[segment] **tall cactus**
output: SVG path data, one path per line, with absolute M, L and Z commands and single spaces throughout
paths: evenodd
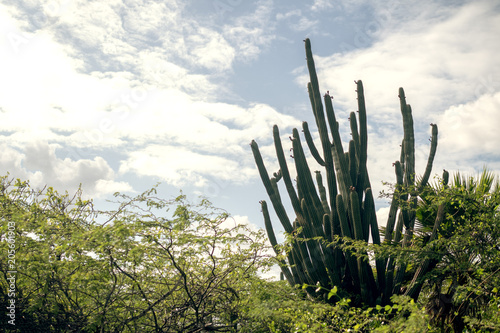
M 273 128 L 274 145 L 280 169 L 270 179 L 256 141 L 251 141 L 251 147 L 260 176 L 276 213 L 286 233 L 294 235 L 290 250 L 287 254 L 287 261 L 281 259 L 280 264 L 283 275 L 291 285 L 304 284 L 311 285 L 320 284 L 323 288 L 306 288 L 311 297 L 323 297 L 325 289 L 330 289 L 336 286 L 340 292 L 347 293 L 359 304 L 388 303 L 391 295 L 402 293 L 399 288 L 405 276 L 406 265 L 395 263 L 394 258 L 375 258 L 375 267 L 371 267 L 367 253 L 354 252 L 336 247 L 328 247 L 328 243 L 340 239 L 345 242 L 352 240 L 368 242 L 370 236 L 374 244 L 381 244 L 373 196 L 367 169 L 367 121 L 363 85 L 361 80 L 357 81 L 358 117 L 353 111 L 350 115 L 350 126 L 352 138 L 349 143 L 349 151 L 344 151 L 331 97 L 328 92 L 322 98 L 320 91 L 309 39 L 305 39 L 306 58 L 309 75 L 308 92 L 321 144 L 321 149 L 316 148 L 307 122 L 303 122 L 302 126 L 307 146 L 315 160 L 324 170 L 326 177 L 326 186 L 320 171 L 316 171 L 315 182 L 308 164 L 298 130 L 294 128 L 291 137 L 294 163 L 297 174 L 296 185 L 291 178 L 277 124 Z M 415 145 L 411 108 L 406 102 L 404 91 L 400 88 L 399 95 L 403 120 L 404 136 L 401 148 L 401 160 L 394 163 L 396 171 L 396 192 L 393 196 L 384 239 L 385 243 L 397 243 L 404 248 L 410 246 L 415 219 L 413 208 L 416 204 L 418 194 L 426 184 L 429 178 L 437 145 L 437 126 L 432 124 L 431 150 L 424 175 L 418 184 L 415 178 Z M 296 218 L 291 223 L 276 184 L 283 179 Z M 280 251 L 275 237 L 266 202 L 260 201 L 269 238 L 276 251 Z M 422 276 L 425 265 L 415 274 L 415 279 Z

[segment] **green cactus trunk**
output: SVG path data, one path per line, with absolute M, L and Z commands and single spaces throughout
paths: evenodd
M 316 148 L 308 123 L 303 121 L 302 127 L 306 144 L 312 156 L 327 177 L 325 184 L 321 171 L 315 170 L 315 180 L 308 164 L 298 130 L 294 129 L 291 136 L 294 165 L 297 173 L 296 184 L 291 178 L 277 124 L 273 128 L 274 145 L 280 169 L 270 179 L 256 142 L 252 140 L 251 147 L 260 176 L 276 213 L 286 233 L 293 235 L 290 252 L 283 256 L 277 243 L 265 200 L 261 202 L 266 228 L 270 241 L 280 258 L 279 264 L 284 278 L 292 285 L 307 285 L 306 291 L 312 297 L 323 298 L 325 289 L 337 287 L 339 291 L 359 301 L 353 305 L 389 303 L 391 295 L 400 293 L 400 286 L 404 281 L 406 265 L 396 263 L 395 258 L 374 257 L 375 267 L 371 267 L 367 252 L 352 251 L 343 246 L 355 241 L 367 243 L 371 237 L 373 244 L 380 245 L 381 241 L 373 195 L 367 170 L 368 133 L 365 101 L 362 81 L 356 81 L 358 116 L 352 111 L 349 118 L 352 138 L 348 151 L 344 151 L 331 97 L 328 92 L 321 97 L 310 41 L 305 39 L 306 57 L 310 80 L 307 86 L 310 101 L 321 143 L 321 149 Z M 384 236 L 384 243 L 405 247 L 411 246 L 415 214 L 412 208 L 416 205 L 418 193 L 423 190 L 429 178 L 437 145 L 437 126 L 432 124 L 431 149 L 424 175 L 420 183 L 415 180 L 415 143 L 411 107 L 406 102 L 404 91 L 401 87 L 399 92 L 404 132 L 400 161 L 394 163 L 396 174 L 396 190 L 393 196 Z M 277 184 L 282 178 L 295 215 L 295 223 L 291 223 L 279 194 Z M 428 264 L 415 273 L 411 289 L 406 293 L 418 297 L 420 276 L 428 269 Z M 311 288 L 318 283 L 324 288 Z

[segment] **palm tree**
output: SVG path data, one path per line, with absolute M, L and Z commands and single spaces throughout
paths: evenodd
M 414 277 L 405 293 L 416 300 L 421 292 L 432 321 L 446 331 L 452 328 L 456 332 L 461 332 L 465 326 L 464 316 L 476 315 L 487 305 L 496 282 L 500 281 L 500 185 L 493 173 L 484 169 L 479 177 L 463 176 L 458 172 L 454 175 L 452 184 L 448 185 L 446 171 L 442 181 L 426 188 L 416 210 L 416 236 L 414 241 L 420 243 L 422 251 L 419 264 L 415 270 Z

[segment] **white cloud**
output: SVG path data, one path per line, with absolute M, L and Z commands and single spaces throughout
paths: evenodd
M 131 185 L 125 182 L 119 182 L 111 180 L 104 179 L 100 179 L 95 182 L 95 191 L 100 194 L 109 194 L 117 192 L 128 192 L 132 191 Z
M 211 70 L 221 71 L 230 69 L 232 67 L 232 63 L 235 57 L 235 52 L 232 46 L 218 33 L 202 27 L 198 29 L 198 35 L 192 35 L 187 38 L 188 43 L 193 44 L 190 54 L 194 56 L 192 60 L 193 65 L 200 65 Z
M 211 82 L 211 75 L 197 74 L 192 69 L 199 66 L 215 71 L 230 69 L 236 53 L 222 35 L 191 20 L 182 20 L 182 11 L 171 4 L 154 8 L 142 8 L 139 1 L 128 5 L 141 7 L 138 17 L 121 17 L 118 8 L 123 5 L 118 1 L 112 6 L 96 2 L 87 7 L 81 2 L 72 2 L 73 10 L 60 15 L 57 22 L 43 30 L 27 34 L 23 34 L 20 21 L 10 17 L 2 27 L 22 39 L 15 49 L 9 39 L 2 40 L 2 49 L 6 49 L 8 60 L 1 63 L 0 90 L 13 92 L 2 98 L 1 107 L 3 112 L 0 130 L 12 132 L 10 136 L 3 137 L 3 141 L 22 151 L 41 141 L 56 143 L 71 150 L 113 148 L 129 155 L 129 159 L 122 164 L 122 172 L 134 170 L 139 174 L 160 175 L 164 171 L 154 162 L 176 153 L 181 154 L 161 178 L 176 185 L 185 174 L 196 178 L 194 184 L 202 186 L 207 182 L 206 176 L 211 172 L 224 179 L 230 176 L 217 171 L 229 168 L 234 175 L 235 166 L 243 165 L 243 181 L 255 172 L 251 157 L 244 149 L 252 139 L 269 138 L 269 128 L 276 122 L 286 126 L 298 122 L 292 117 L 283 115 L 264 104 L 251 104 L 247 107 L 211 102 L 216 97 L 207 97 L 218 87 Z M 269 15 L 268 3 L 261 3 L 252 15 L 237 19 L 241 24 L 241 33 L 248 44 L 260 48 L 273 37 L 264 31 Z M 131 70 L 111 71 L 87 71 L 86 59 L 75 58 L 76 52 L 82 51 L 82 45 L 91 49 L 93 56 L 106 61 L 110 60 Z M 164 48 L 146 46 L 139 50 L 130 34 L 146 37 L 155 29 L 163 30 L 157 39 Z M 119 183 L 110 184 L 110 175 L 103 175 L 100 183 L 94 178 L 92 191 L 126 189 L 126 185 Z M 71 180 L 49 177 L 40 181 L 70 184 Z M 67 33 L 68 45 L 61 44 L 61 32 Z M 137 166 L 151 163 L 151 170 L 145 171 Z M 93 11 L 109 13 L 108 19 L 101 15 L 92 15 Z M 182 25 L 168 30 L 176 21 Z M 187 63 L 173 59 L 180 55 Z M 76 153 L 70 155 L 75 158 L 85 157 Z M 194 147 L 197 152 L 183 154 Z M 184 38 L 185 28 L 192 33 Z M 85 40 L 81 46 L 73 41 Z M 153 157 L 142 155 L 154 151 Z M 78 175 L 69 171 L 67 177 Z M 197 161 L 193 168 L 192 157 Z M 237 43 L 240 53 L 242 45 Z M 258 18 L 255 23 L 250 17 Z
M 225 157 L 203 153 L 198 153 L 191 148 L 153 145 L 149 145 L 143 149 L 140 149 L 130 153 L 128 159 L 122 162 L 120 169 L 120 173 L 134 172 L 136 174 L 144 176 L 152 176 L 157 177 L 175 186 L 181 186 L 189 183 L 190 184 L 201 188 L 207 184 L 207 177 L 214 177 L 224 180 L 233 180 L 237 182 L 244 182 L 256 173 L 254 169 L 247 166 L 243 166 L 235 160 Z M 238 176 L 235 180 L 236 173 Z
M 444 17 L 438 22 L 428 23 L 425 17 L 411 21 L 397 30 L 385 31 L 379 34 L 384 38 L 376 41 L 371 47 L 357 49 L 345 54 L 335 54 L 329 57 L 315 57 L 320 77 L 320 84 L 323 89 L 333 91 L 335 97 L 340 96 L 336 103 L 351 109 L 350 98 L 345 102 L 345 96 L 353 96 L 354 86 L 348 83 L 356 79 L 364 80 L 370 114 L 397 113 L 397 90 L 399 86 L 404 87 L 415 114 L 424 114 L 432 119 L 434 114 L 441 112 L 449 106 L 450 101 L 466 102 L 476 98 L 475 91 L 479 81 L 490 74 L 500 75 L 500 63 L 493 55 L 500 51 L 500 45 L 496 41 L 497 37 L 495 31 L 500 31 L 500 19 L 484 1 L 465 6 L 449 17 Z M 392 23 L 388 23 L 384 29 L 392 28 Z M 395 19 L 393 14 L 389 19 Z M 301 84 L 306 80 L 302 78 Z
M 408 103 L 412 105 L 416 134 L 417 173 L 423 173 L 428 153 L 429 122 L 437 123 L 440 130 L 440 140 L 433 174 L 444 168 L 450 169 L 468 164 L 481 168 L 478 164 L 488 163 L 487 159 L 498 160 L 498 150 L 495 146 L 499 139 L 496 129 L 500 123 L 498 108 L 498 92 L 500 88 L 500 60 L 495 55 L 500 52 L 497 33 L 500 29 L 500 14 L 492 8 L 492 2 L 482 1 L 470 3 L 452 10 L 446 10 L 436 5 L 429 5 L 433 10 L 426 10 L 418 16 L 405 18 L 405 24 L 400 24 L 401 17 L 395 9 L 384 15 L 384 23 L 370 42 L 348 52 L 325 57 L 315 56 L 321 91 L 329 90 L 334 96 L 334 104 L 339 119 L 346 119 L 350 111 L 357 109 L 354 79 L 363 79 L 369 128 L 369 170 L 374 190 L 380 190 L 379 180 L 394 181 L 394 174 L 390 164 L 399 158 L 399 145 L 402 138 L 402 127 L 398 96 L 398 87 L 404 87 Z M 301 86 L 308 81 L 308 77 L 297 72 Z M 376 12 L 381 12 L 387 7 L 379 4 Z M 341 124 L 341 129 L 349 126 Z
M 456 161 L 466 158 L 472 159 L 475 155 L 484 155 L 488 159 L 500 159 L 500 153 L 497 146 L 500 141 L 500 132 L 498 129 L 500 122 L 499 112 L 500 108 L 500 91 L 493 94 L 485 94 L 476 100 L 469 103 L 451 106 L 439 118 L 438 123 L 441 124 L 440 129 L 441 136 L 440 149 Z
M 12 177 L 30 180 L 33 187 L 40 188 L 46 185 L 51 186 L 61 191 L 74 192 L 81 183 L 85 197 L 98 197 L 118 191 L 131 191 L 132 189 L 130 185 L 124 182 L 118 182 L 114 181 L 115 173 L 105 160 L 99 156 L 92 159 L 82 159 L 75 161 L 68 158 L 63 159 L 56 157 L 56 149 L 61 147 L 56 144 L 48 144 L 45 142 L 37 142 L 27 146 L 23 152 L 12 149 L 7 146 L 2 146 L 2 153 L 0 156 L 0 164 L 1 170 L 9 171 Z
M 276 38 L 275 31 L 275 24 L 271 19 L 273 5 L 272 1 L 266 0 L 257 2 L 255 11 L 249 14 L 235 18 L 230 24 L 226 24 L 223 28 L 223 35 L 234 45 L 237 52 L 236 56 L 238 60 L 243 61 L 253 60 L 261 53 L 263 48 L 267 47 Z
M 328 0 L 314 0 L 314 2 L 312 6 L 311 5 L 311 10 L 316 11 L 324 10 L 326 9 L 333 8 L 334 6 L 333 2 Z
M 385 227 L 387 223 L 387 220 L 389 216 L 390 207 L 381 207 L 383 208 L 379 208 L 376 213 L 377 217 L 378 226 L 381 227 Z
M 231 228 L 236 226 L 237 225 L 243 225 L 247 227 L 250 231 L 254 232 L 258 232 L 261 228 L 255 224 L 251 222 L 248 216 L 236 215 L 234 215 L 227 219 L 221 227 Z
M 0 144 L 0 164 L 2 172 L 2 177 L 6 171 L 11 173 L 15 170 L 15 177 L 23 179 L 26 179 L 26 174 L 27 173 L 23 172 L 21 162 L 22 164 L 23 155 L 18 151 L 4 144 Z
M 278 21 L 283 21 L 288 24 L 289 28 L 295 31 L 302 32 L 311 29 L 316 26 L 319 22 L 318 20 L 312 20 L 308 19 L 304 14 L 303 16 L 302 10 L 297 9 L 286 12 L 285 14 L 279 13 L 275 16 Z

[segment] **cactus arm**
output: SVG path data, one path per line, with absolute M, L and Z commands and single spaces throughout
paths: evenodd
M 262 212 L 264 217 L 266 231 L 270 242 L 277 256 L 279 256 L 280 252 L 278 248 L 278 244 L 275 235 L 272 225 L 266 201 L 262 200 L 261 203 Z M 282 260 L 278 260 L 281 271 L 290 285 L 292 286 L 296 285 L 294 279 L 284 260 L 280 259 Z
M 356 151 L 357 161 L 359 165 L 359 158 L 360 144 L 360 140 L 359 136 L 357 123 L 356 114 L 355 112 L 351 112 L 349 117 L 351 132 L 352 140 L 354 140 L 356 147 Z
M 342 200 L 342 195 L 338 193 L 336 203 L 337 201 L 337 210 L 340 222 L 342 232 L 342 236 L 354 239 L 353 235 L 353 231 L 351 231 L 351 227 L 349 223 L 347 218 L 348 214 L 346 213 L 346 209 L 343 201 L 339 203 L 339 200 Z
M 349 173 L 351 178 L 352 186 L 356 187 L 357 186 L 358 174 L 358 165 L 356 156 L 357 154 L 356 146 L 354 140 L 350 140 L 349 145 L 348 155 L 349 157 L 348 163 L 349 167 Z
M 333 242 L 332 241 L 332 233 L 333 235 L 332 229 L 330 215 L 328 214 L 324 214 L 323 219 L 323 229 L 326 236 L 326 241 L 329 243 Z
M 432 129 L 431 144 L 430 151 L 425 171 L 423 176 L 419 187 L 418 192 L 420 192 L 423 190 L 424 186 L 426 186 L 432 170 L 433 161 L 436 153 L 438 140 L 438 129 L 436 124 L 431 124 Z
M 393 259 L 392 271 L 395 271 L 394 275 L 393 284 L 393 288 L 392 293 L 399 294 L 400 290 L 401 283 L 404 277 L 405 269 L 406 271 L 406 266 L 404 263 L 399 265 L 396 270 L 394 269 L 395 263 Z M 398 217 L 398 221 L 396 226 L 394 242 L 397 244 L 400 243 L 403 234 L 402 232 L 404 223 L 403 214 L 401 210 Z
M 314 105 L 314 112 L 316 120 L 317 120 L 318 128 L 321 128 L 320 131 L 324 131 L 326 134 L 326 125 L 323 129 L 324 121 L 323 107 L 321 103 L 321 97 L 318 80 L 315 67 L 315 63 L 313 58 L 310 40 L 308 38 L 304 41 L 305 43 L 306 58 L 310 81 L 311 86 L 310 93 L 310 97 L 312 94 L 312 99 L 311 101 Z M 323 124 L 320 124 L 321 120 L 323 121 Z
M 337 210 L 343 237 L 353 239 L 352 235 L 351 228 L 347 219 L 348 214 L 347 213 L 344 205 L 344 201 L 341 194 L 338 194 L 336 200 Z M 359 282 L 359 275 L 356 258 L 350 253 L 346 253 L 346 258 L 349 269 L 353 279 L 354 284 L 356 289 L 360 289 Z
M 335 166 L 337 173 L 337 182 L 339 186 L 341 195 L 343 195 L 344 203 L 346 206 L 349 199 L 349 190 L 352 185 L 351 176 L 350 178 L 348 163 L 346 159 L 345 154 L 343 149 L 339 131 L 333 132 L 333 140 L 331 150 L 333 155 Z M 328 95 L 325 95 L 324 101 L 327 112 L 333 113 L 333 107 L 331 99 Z
M 300 202 L 294 188 L 286 161 L 283 149 L 279 132 L 278 126 L 274 125 L 273 128 L 273 136 L 275 148 L 282 176 L 289 196 L 292 204 L 293 209 L 298 217 L 302 217 L 302 213 L 300 207 Z
M 252 150 L 256 164 L 258 168 L 261 179 L 263 183 L 270 198 L 277 215 L 286 232 L 291 233 L 293 232 L 293 228 L 287 215 L 284 207 L 281 201 L 277 196 L 274 190 L 270 179 L 267 172 L 261 155 L 257 143 L 252 139 L 251 146 Z
M 396 187 L 391 202 L 389 214 L 386 226 L 384 241 L 391 243 L 392 239 L 393 233 L 395 225 L 399 203 L 401 199 L 400 195 L 398 195 L 398 192 L 401 188 L 403 184 L 403 172 L 401 163 L 398 161 L 394 162 L 396 177 Z
M 386 272 L 386 285 L 385 292 L 383 296 L 383 303 L 386 304 L 390 302 L 390 298 L 394 293 L 399 294 L 398 287 L 400 286 L 396 283 L 394 275 L 395 257 L 391 257 L 388 262 Z M 398 215 L 394 238 L 394 243 L 397 244 L 400 242 L 402 233 L 403 225 L 403 220 L 401 211 Z
M 403 138 L 401 145 L 400 144 L 401 149 L 400 154 L 400 158 L 399 160 L 404 170 L 405 160 L 405 155 L 404 144 L 405 142 Z
M 351 190 L 350 197 L 350 203 L 351 211 L 352 223 L 354 232 L 354 236 L 356 240 L 363 240 L 364 236 L 362 222 L 360 209 L 360 205 L 358 200 L 357 193 L 353 190 Z
M 373 194 L 371 188 L 367 188 L 365 196 L 365 214 L 370 222 L 370 226 L 373 244 L 380 245 L 381 243 L 377 220 L 376 212 L 374 202 Z M 376 265 L 378 290 L 381 295 L 385 289 L 385 276 L 386 272 L 385 269 L 386 263 L 385 259 L 381 258 L 376 258 L 375 261 Z
M 320 171 L 315 171 L 316 177 L 316 182 L 318 187 L 318 191 L 319 191 L 322 204 L 325 214 L 330 215 L 331 213 L 326 194 L 326 189 L 323 184 L 321 173 Z
M 303 128 L 304 135 L 306 139 L 306 141 L 312 155 L 315 159 L 321 166 L 326 166 L 325 162 L 321 157 L 313 141 L 308 125 L 308 123 L 304 121 L 302 124 Z
M 360 125 L 359 128 L 359 132 L 360 150 L 359 154 L 360 164 L 366 168 L 367 154 L 367 123 L 365 102 L 363 85 L 361 79 L 356 82 L 357 86 L 357 98 L 358 102 L 359 120 Z
M 415 171 L 414 162 L 415 164 L 415 154 L 414 156 L 415 149 L 414 134 L 412 113 L 411 110 L 411 106 L 406 103 L 406 99 L 403 87 L 399 89 L 400 106 L 403 120 L 404 139 L 403 144 L 404 152 L 405 180 L 404 185 L 407 186 L 413 184 Z
M 443 178 L 442 183 L 445 188 L 448 186 L 449 176 L 449 172 L 447 170 L 443 170 Z
M 335 207 L 336 190 L 337 186 L 335 179 L 336 177 L 333 165 L 334 165 L 333 160 L 330 140 L 328 134 L 323 109 L 323 105 L 321 101 L 321 96 L 313 57 L 312 53 L 310 40 L 307 38 L 305 41 L 305 48 L 307 65 L 309 73 L 310 81 L 308 84 L 308 90 L 311 102 L 314 106 L 313 111 L 318 129 L 322 146 L 325 165 L 326 175 L 329 193 L 331 210 L 334 211 Z M 338 226 L 334 223 L 334 232 L 340 232 Z
M 273 189 L 274 194 L 279 201 L 281 201 L 281 197 L 279 193 L 279 191 L 277 185 L 277 178 L 275 177 L 271 177 L 270 179 L 271 185 Z
M 404 135 L 402 147 L 402 154 L 404 158 L 404 163 L 402 163 L 404 167 L 404 186 L 407 191 L 409 190 L 414 191 L 410 187 L 414 186 L 415 176 L 415 147 L 414 136 L 413 121 L 411 109 L 411 106 L 406 103 L 405 93 L 403 88 L 399 88 L 400 109 L 402 114 Z M 403 219 L 404 225 L 409 233 L 412 228 L 411 224 L 412 224 L 410 213 L 407 208 L 403 207 L 402 211 L 403 213 Z M 405 194 L 403 199 L 406 201 L 409 195 Z
M 368 139 L 367 128 L 367 122 L 365 102 L 363 85 L 361 80 L 356 81 L 357 89 L 356 88 L 357 95 L 359 118 L 359 157 L 358 176 L 357 185 L 352 186 L 356 186 L 358 194 L 359 199 L 361 200 L 363 191 L 370 185 L 366 183 L 368 179 L 367 170 L 367 143 Z
M 408 202 L 410 204 L 401 208 L 405 229 L 405 233 L 402 244 L 403 249 L 409 246 L 413 237 L 415 218 L 415 211 L 417 204 L 417 200 L 418 191 L 416 194 L 415 183 L 415 148 L 413 122 L 411 106 L 405 103 L 404 92 L 401 88 L 399 93 L 402 94 L 401 103 L 401 108 L 403 115 L 404 136 L 405 146 L 405 168 L 404 181 L 405 189 L 410 192 Z M 402 283 L 407 265 L 406 263 L 401 263 L 397 270 L 396 279 L 396 286 Z
M 373 244 L 380 244 L 380 237 L 378 229 L 375 210 L 373 197 L 371 187 L 366 190 L 362 217 L 363 223 L 362 222 L 363 228 L 363 232 L 365 241 L 368 242 L 369 238 L 370 231 L 371 231 L 372 239 Z
M 375 285 L 373 274 L 368 262 L 359 256 L 357 259 L 357 263 L 359 274 L 360 284 L 361 290 L 361 294 L 363 301 L 367 304 L 372 304 L 374 300 L 372 295 L 377 293 L 377 291 L 370 287 Z M 351 216 L 353 220 L 354 230 L 354 235 L 357 240 L 362 240 L 364 239 L 361 215 L 360 210 L 360 206 L 358 200 L 358 196 L 356 191 L 352 190 L 350 194 L 351 212 Z
M 312 219 L 311 222 L 314 225 L 322 225 L 322 217 L 324 213 L 321 201 L 317 193 L 312 177 L 311 172 L 307 163 L 297 129 L 293 129 L 293 138 L 292 143 L 293 145 L 294 157 L 297 173 L 297 177 L 300 181 L 303 192 L 303 198 L 305 199 L 310 211 L 309 212 Z

